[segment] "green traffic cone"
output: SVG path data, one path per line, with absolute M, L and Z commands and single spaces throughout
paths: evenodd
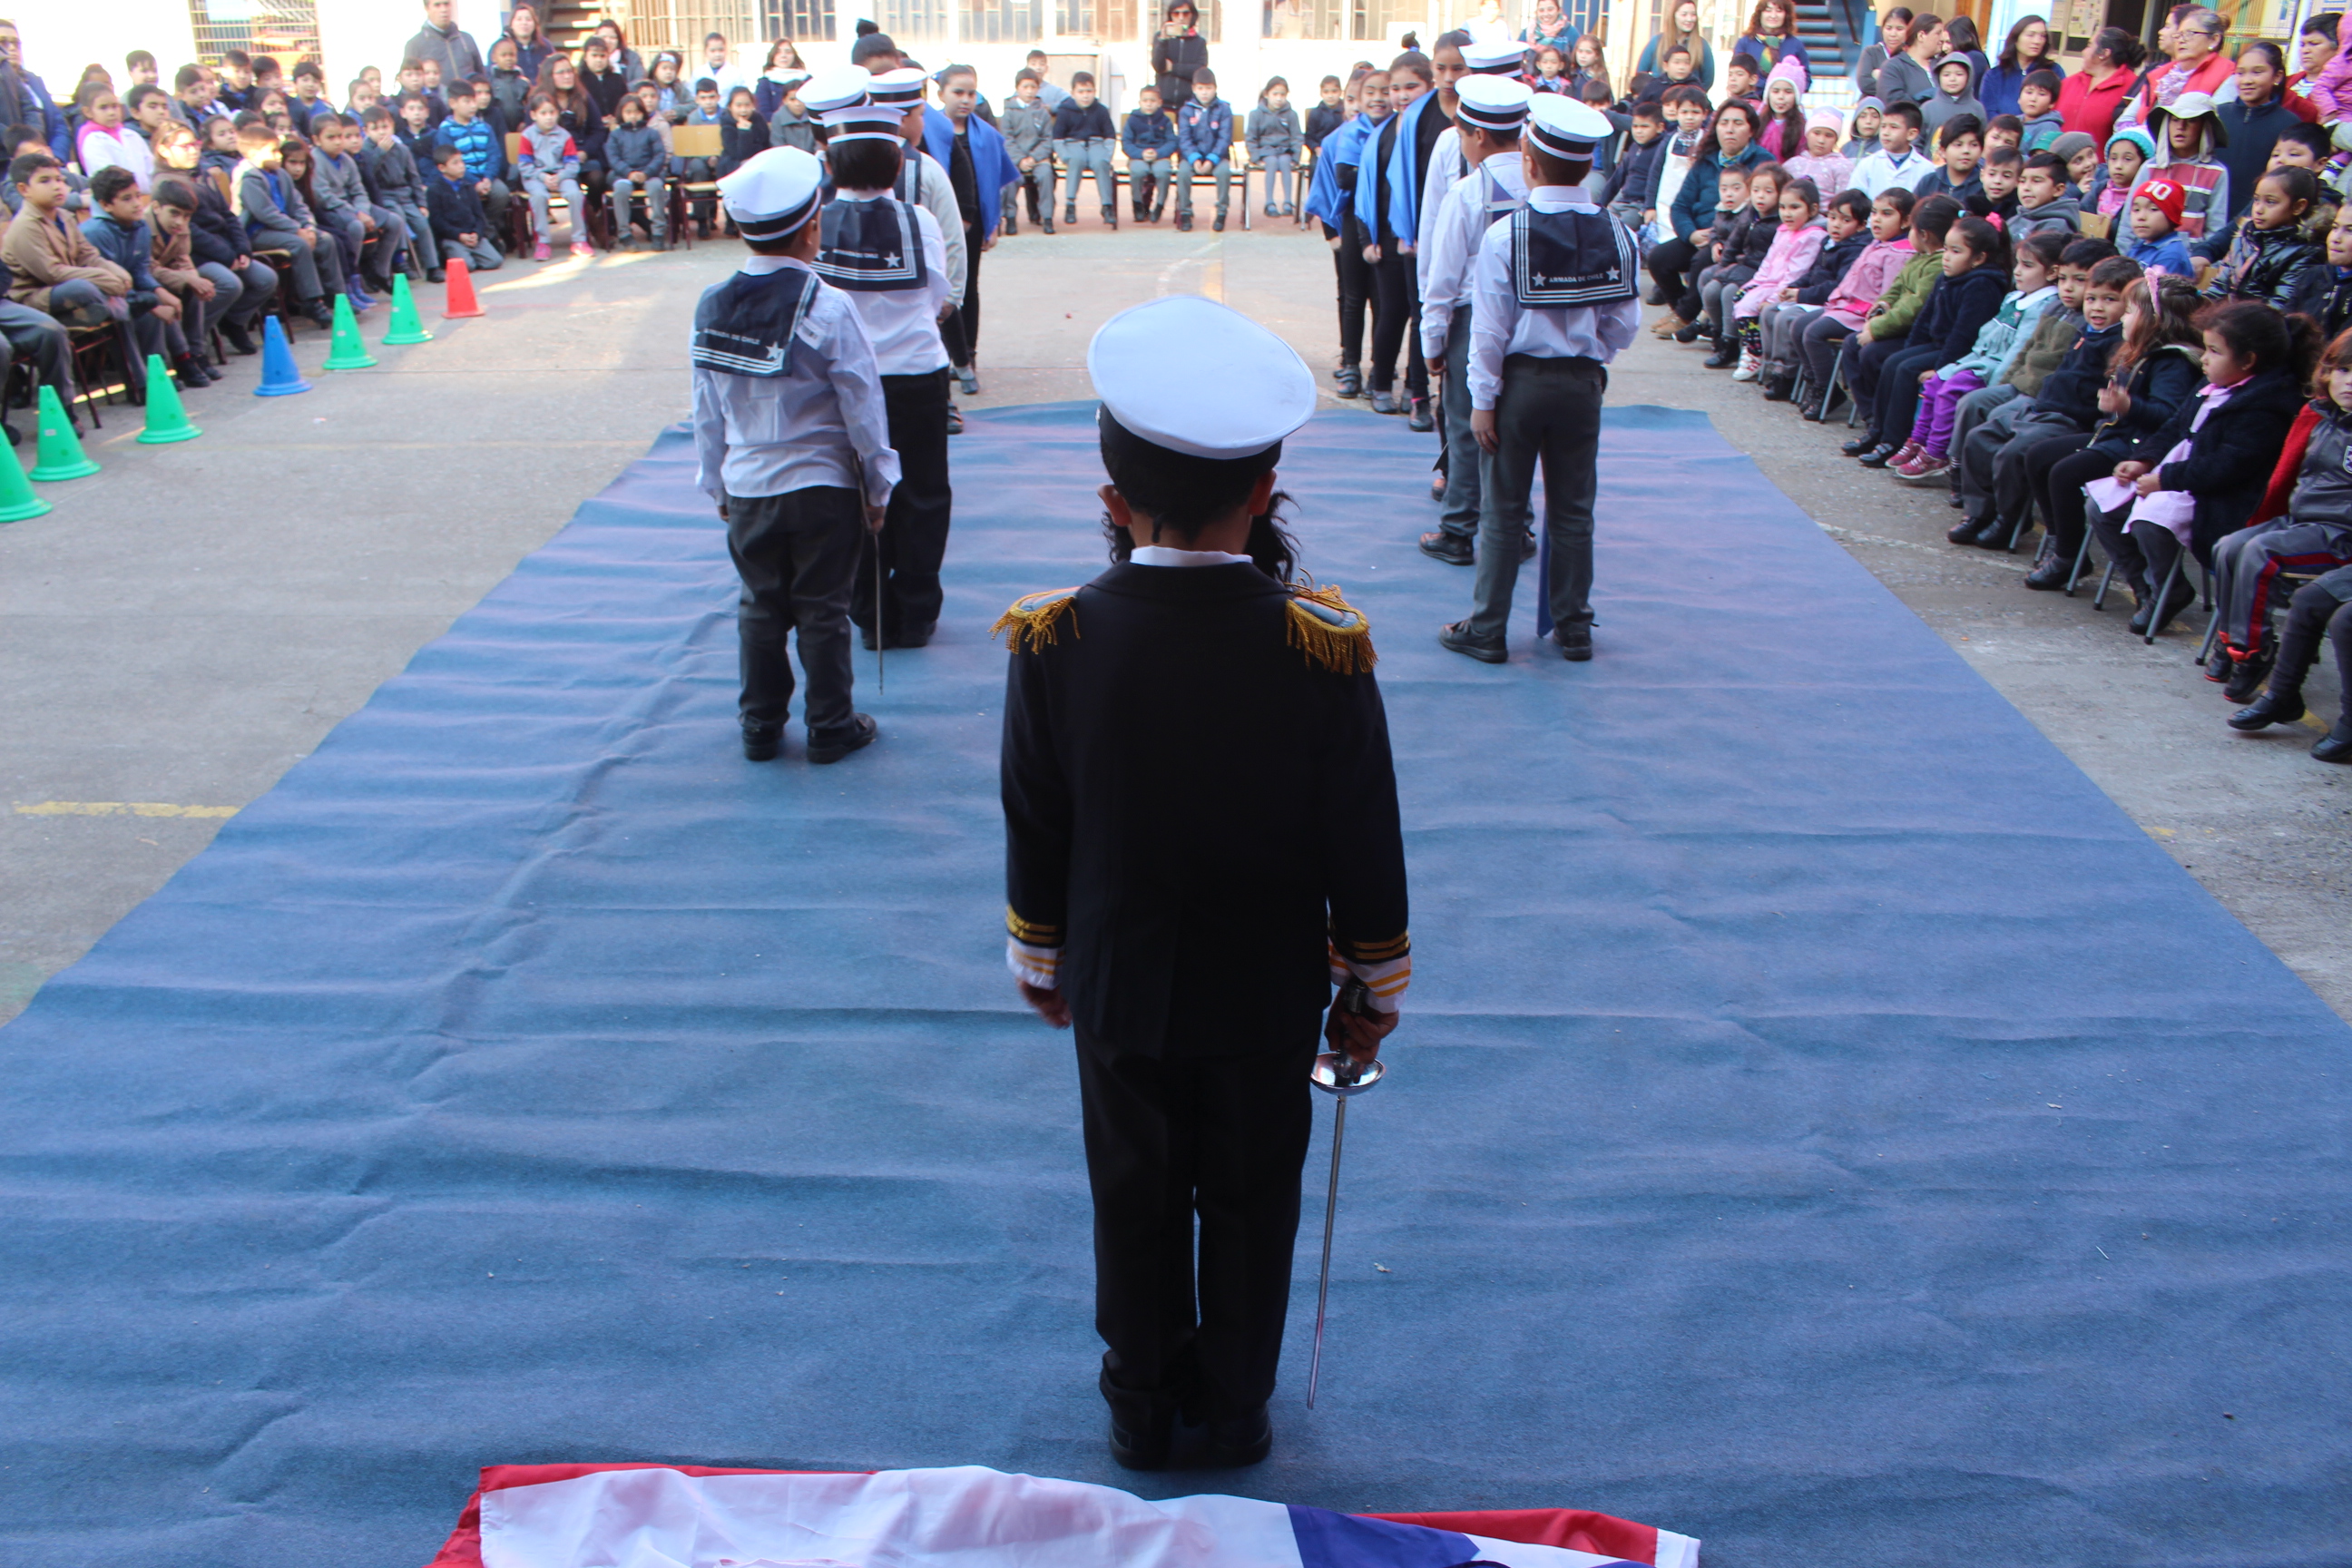
M 33 489 L 12 449 L 0 449 L 0 522 L 14 522 L 43 515 L 52 510 L 51 504 L 40 499 Z
M 190 422 L 161 354 L 150 354 L 146 363 L 146 425 L 136 439 L 137 443 L 154 445 L 175 443 L 198 437 L 203 432 Z
M 321 367 L 331 371 L 373 367 L 378 362 L 366 353 L 347 293 L 337 293 L 334 302 L 331 353 Z
M 28 478 L 37 481 L 68 480 L 100 472 L 100 465 L 87 458 L 53 386 L 44 384 L 39 389 L 37 460 Z
M 385 346 L 396 346 L 421 343 L 432 341 L 434 335 L 423 328 L 420 317 L 413 300 L 406 274 L 395 272 L 394 276 L 388 329 L 380 342 Z

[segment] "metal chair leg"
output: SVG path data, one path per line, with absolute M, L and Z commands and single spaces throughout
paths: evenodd
M 2078 545 L 2064 590 L 2064 595 L 2070 598 L 2074 597 L 2082 576 L 2086 568 L 2090 551 L 2090 531 L 2086 525 L 2082 542 Z
M 2115 563 L 2110 560 L 2105 565 L 2093 600 L 2093 609 L 2099 611 L 2104 611 L 2104 602 L 2115 575 Z
M 2176 556 L 2161 584 L 2158 590 L 2147 628 L 2143 635 L 2145 646 L 2152 646 L 2162 628 L 2158 620 L 2169 598 L 2170 594 L 2180 574 L 2183 561 L 2187 552 L 2184 549 L 2181 554 Z

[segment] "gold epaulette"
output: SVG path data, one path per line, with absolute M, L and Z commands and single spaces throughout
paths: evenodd
M 1016 600 L 992 626 L 990 636 L 1010 632 L 1007 646 L 1012 652 L 1038 652 L 1050 644 L 1057 643 L 1063 620 L 1069 619 L 1073 637 L 1080 635 L 1072 616 L 1079 588 L 1072 587 L 1031 594 Z
M 1371 672 L 1378 657 L 1370 638 L 1368 617 L 1346 602 L 1337 586 L 1291 586 L 1286 639 L 1289 645 L 1302 650 L 1310 661 L 1342 675 Z

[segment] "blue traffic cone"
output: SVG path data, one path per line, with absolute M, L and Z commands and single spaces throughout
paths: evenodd
M 254 392 L 257 396 L 278 396 L 305 393 L 312 389 L 311 384 L 300 376 L 280 320 L 274 315 L 266 319 L 262 380 Z

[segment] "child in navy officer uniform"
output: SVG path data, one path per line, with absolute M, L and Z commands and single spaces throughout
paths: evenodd
M 856 309 L 811 268 L 819 247 L 823 165 L 801 148 L 775 147 L 758 153 L 719 182 L 719 195 L 751 254 L 742 270 L 703 293 L 694 319 L 692 381 L 699 487 L 716 500 L 740 578 L 740 726 L 746 759 L 763 762 L 777 756 L 794 683 L 786 642 L 796 632 L 807 689 L 803 706 L 809 762 L 830 763 L 873 742 L 875 721 L 853 710 L 847 605 L 865 533 L 880 526 L 900 470 L 889 440 L 880 374 L 871 342 Z
M 1632 232 L 1595 206 L 1582 187 L 1598 146 L 1614 129 L 1598 110 L 1559 95 L 1536 95 L 1521 142 L 1529 192 L 1527 205 L 1493 225 L 1481 243 L 1473 274 L 1471 344 L 1467 372 L 1473 435 L 1483 451 L 1482 503 L 1473 614 L 1440 632 L 1441 645 L 1487 663 L 1506 662 L 1508 617 L 1537 464 L 1542 465 L 1547 491 L 1548 594 L 1555 644 L 1563 658 L 1577 662 L 1591 658 L 1592 543 L 1600 426 L 1607 363 L 1631 342 L 1640 325 L 1639 254 Z

